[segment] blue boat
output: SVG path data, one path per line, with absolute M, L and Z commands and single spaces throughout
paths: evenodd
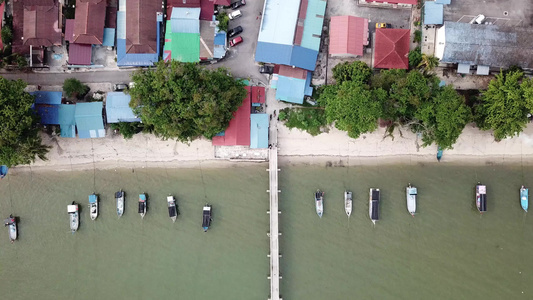
M 520 200 L 522 208 L 527 212 L 528 208 L 528 188 L 525 188 L 523 185 L 520 189 Z
M 1 165 L 0 168 L 0 179 L 4 178 L 7 174 L 8 171 L 8 167 L 5 165 Z
M 98 197 L 97 195 L 93 193 L 93 194 L 88 196 L 89 200 L 89 204 L 90 214 L 91 220 L 95 220 L 98 216 Z
M 443 153 L 443 151 L 441 147 L 438 147 L 437 155 L 437 159 L 440 163 Z

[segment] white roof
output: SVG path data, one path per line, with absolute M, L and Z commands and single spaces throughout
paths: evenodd
M 78 211 L 78 205 L 68 205 L 68 211 L 69 213 Z
M 169 202 L 173 202 L 174 201 L 174 197 L 172 196 L 167 196 L 167 201 Z
M 294 36 L 297 23 L 300 4 L 300 0 L 266 0 L 264 6 L 261 22 L 260 30 L 258 38 L 258 42 L 265 42 L 278 44 L 291 45 L 293 44 Z
M 484 185 L 479 185 L 478 188 L 480 194 L 486 194 L 486 186 Z
M 202 209 L 210 211 L 211 209 L 211 207 L 209 206 L 204 206 L 204 208 Z

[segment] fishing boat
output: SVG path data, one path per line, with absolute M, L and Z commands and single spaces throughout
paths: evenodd
M 443 154 L 443 151 L 441 147 L 438 147 L 437 155 L 437 159 L 439 163 L 440 162 Z
M 370 189 L 369 198 L 369 216 L 374 225 L 376 223 L 375 222 L 379 220 L 379 208 L 380 194 L 380 190 L 376 188 L 372 188 Z
M 486 190 L 486 186 L 478 183 L 478 185 L 476 185 L 476 205 L 479 212 L 482 213 L 486 211 L 487 210 L 486 205 L 487 199 Z
M 116 191 L 115 196 L 117 209 L 117 213 L 118 217 L 120 217 L 122 216 L 124 212 L 125 196 L 125 192 L 121 190 L 117 192 Z
M 79 224 L 79 215 L 78 204 L 75 203 L 75 202 L 71 202 L 73 203 L 67 207 L 70 220 L 70 228 L 72 233 L 76 232 L 78 230 Z
M 0 179 L 4 178 L 7 174 L 8 171 L 8 167 L 5 165 L 0 165 Z
M 520 202 L 523 209 L 527 212 L 528 208 L 528 188 L 525 188 L 523 185 L 520 189 Z
M 414 217 L 416 210 L 416 203 L 417 189 L 416 187 L 412 187 L 410 183 L 409 184 L 406 188 L 407 208 L 410 214 Z
M 315 194 L 315 201 L 316 211 L 317 215 L 321 218 L 323 214 L 323 200 L 324 192 L 317 190 Z
M 143 219 L 146 213 L 147 209 L 147 199 L 146 194 L 140 194 L 139 196 L 139 200 L 138 211 L 142 219 Z
M 352 212 L 352 192 L 349 191 L 345 191 L 344 194 L 345 208 L 345 212 L 349 218 Z
M 98 216 L 98 197 L 97 195 L 93 193 L 92 195 L 89 195 L 89 202 L 90 216 L 91 220 L 95 220 Z
M 208 232 L 207 231 L 209 228 L 212 220 L 211 216 L 212 212 L 212 206 L 208 204 L 205 204 L 203 208 L 203 218 L 202 225 L 204 232 Z
M 167 197 L 167 201 L 169 216 L 174 223 L 177 217 L 177 211 L 175 198 L 171 195 L 170 195 L 168 196 Z
M 13 243 L 17 238 L 17 231 L 16 218 L 11 215 L 4 221 L 6 227 L 8 227 L 9 233 L 10 242 Z

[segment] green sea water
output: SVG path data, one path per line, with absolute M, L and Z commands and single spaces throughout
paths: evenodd
M 220 169 L 132 169 L 55 172 L 10 170 L 9 176 L 0 182 L 0 214 L 3 219 L 13 212 L 19 219 L 19 241 L 9 244 L 7 229 L 0 233 L 0 299 L 267 299 L 269 290 L 268 239 L 268 178 L 265 163 L 251 166 Z M 533 186 L 533 166 L 508 165 L 460 166 L 441 164 L 376 165 L 343 167 L 292 165 L 281 163 L 280 181 L 281 279 L 281 296 L 287 299 L 533 299 L 533 219 L 520 208 L 518 190 L 522 184 Z M 380 219 L 374 227 L 368 216 L 368 190 L 372 187 L 381 188 Z M 481 216 L 474 206 L 474 186 L 478 181 L 488 185 L 488 211 Z M 73 235 L 69 230 L 67 206 L 74 199 L 82 206 L 80 230 Z M 418 211 L 413 219 L 406 210 L 405 187 L 409 181 L 418 188 Z M 100 215 L 96 221 L 90 221 L 87 196 L 93 192 L 100 194 Z M 170 193 L 177 197 L 180 214 L 174 225 L 168 216 L 165 197 Z M 213 205 L 213 224 L 205 234 L 201 228 L 202 207 L 207 201 Z M 126 191 L 126 212 L 121 218 L 117 217 L 113 193 L 121 188 Z M 317 187 L 325 191 L 324 217 L 320 219 L 315 213 L 313 194 Z M 144 191 L 148 194 L 151 205 L 143 221 L 137 212 L 137 196 Z M 354 210 L 349 220 L 344 211 L 343 193 L 346 188 L 354 192 Z

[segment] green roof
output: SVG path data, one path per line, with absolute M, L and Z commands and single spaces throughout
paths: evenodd
M 165 40 L 164 52 L 170 52 L 170 58 L 178 61 L 185 62 L 198 62 L 200 59 L 200 34 L 196 33 L 173 33 L 171 30 L 171 25 L 169 21 L 167 21 L 166 29 Z

